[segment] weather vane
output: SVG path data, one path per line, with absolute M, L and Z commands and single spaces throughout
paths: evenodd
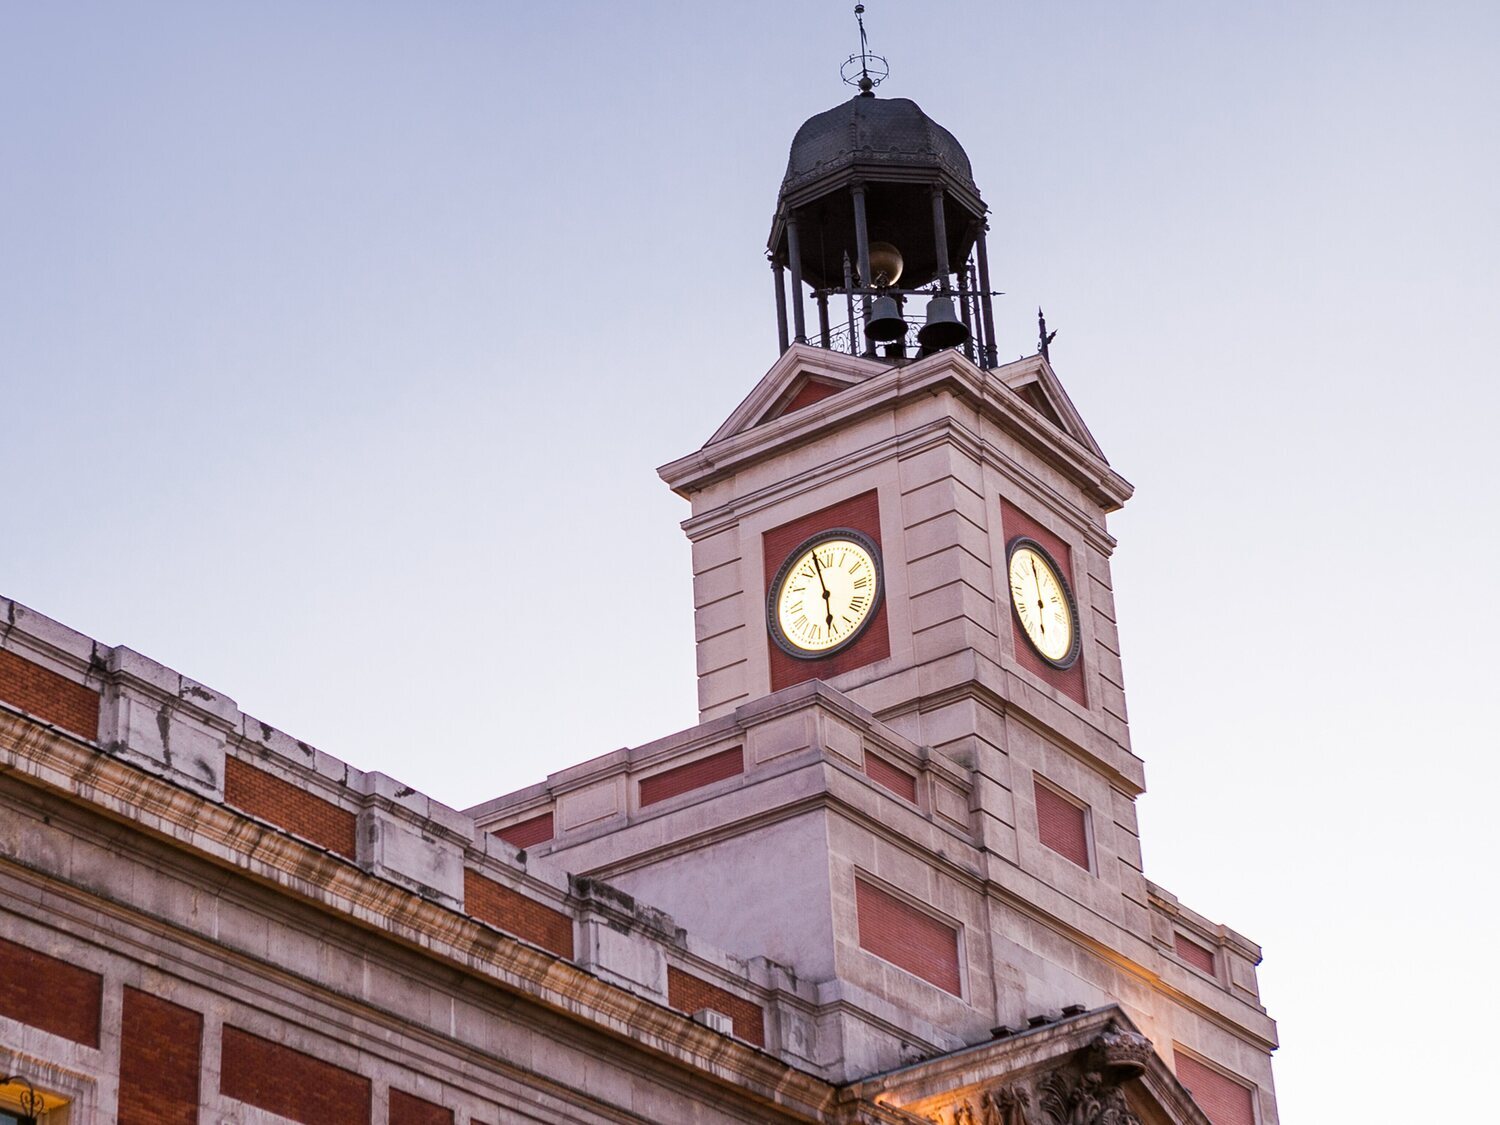
M 874 87 L 880 84 L 890 74 L 886 57 L 868 52 L 866 32 L 863 22 L 864 4 L 855 4 L 854 11 L 859 28 L 861 52 L 851 56 L 841 65 L 841 78 L 847 84 L 857 86 L 862 94 L 870 95 Z

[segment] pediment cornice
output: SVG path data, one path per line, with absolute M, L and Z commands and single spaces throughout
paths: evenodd
M 784 355 L 704 448 L 659 468 L 659 476 L 685 498 L 715 481 L 865 416 L 922 396 L 949 391 L 979 411 L 982 416 L 1037 452 L 1109 512 L 1122 506 L 1133 492 L 1132 486 L 1110 467 L 1065 395 L 1045 358 L 1034 356 L 985 372 L 951 349 L 898 368 L 809 347 L 794 347 Z M 845 383 L 845 390 L 795 412 L 765 421 L 758 421 L 797 380 L 812 376 Z M 1062 429 L 1022 396 L 1028 385 L 1040 388 L 1064 425 Z M 983 434 L 973 436 L 984 447 Z
M 932 1125 L 1210 1125 L 1207 1119 L 1158 1054 L 1117 1005 L 1111 1005 L 854 1083 L 846 1091 L 858 1099 L 893 1108 Z

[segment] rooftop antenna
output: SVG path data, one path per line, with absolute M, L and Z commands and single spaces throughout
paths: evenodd
M 889 68 L 887 58 L 868 52 L 866 32 L 863 22 L 864 5 L 858 2 L 853 9 L 859 28 L 861 52 L 850 56 L 841 66 L 841 77 L 844 83 L 858 87 L 862 96 L 873 96 L 872 90 L 889 76 Z
M 1043 311 L 1039 305 L 1038 312 L 1039 351 L 1042 357 L 1050 363 L 1050 344 L 1057 335 L 1057 331 L 1048 332 Z

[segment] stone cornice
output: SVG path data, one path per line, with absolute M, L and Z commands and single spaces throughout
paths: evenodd
M 906 366 L 893 368 L 794 413 L 719 439 L 694 453 L 662 466 L 658 471 L 665 483 L 686 497 L 716 480 L 749 466 L 785 448 L 808 442 L 825 430 L 917 397 L 948 389 L 969 403 L 986 418 L 1041 454 L 1106 510 L 1119 509 L 1132 493 L 1132 487 L 1101 458 L 1027 408 L 1017 393 L 1004 384 L 1006 370 L 1023 366 L 1028 370 L 1041 361 L 1036 356 L 986 373 L 954 352 L 946 351 Z
M 365 873 L 352 863 L 95 749 L 84 742 L 0 708 L 0 771 L 48 790 L 313 905 L 353 925 L 377 931 L 392 940 L 461 969 L 507 991 L 636 1044 L 703 1075 L 728 1083 L 790 1114 L 810 1120 L 828 1120 L 835 1088 L 819 1079 L 695 1023 L 683 1015 L 607 983 L 562 960 L 383 879 Z

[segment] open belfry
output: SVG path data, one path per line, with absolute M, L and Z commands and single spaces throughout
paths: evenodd
M 700 722 L 656 741 L 561 768 L 538 784 L 458 812 L 380 773 L 362 772 L 239 710 L 231 698 L 128 648 L 94 641 L 13 601 L 0 601 L 0 1122 L 214 1123 L 797 1122 L 969 1125 L 1275 1125 L 1274 1025 L 1257 998 L 1255 943 L 1191 910 L 1144 874 L 1135 804 L 1146 783 L 1127 723 L 1106 519 L 1132 495 L 1069 399 L 1045 353 L 999 364 L 985 206 L 962 145 L 909 99 L 876 96 L 883 61 L 865 51 L 849 60 L 854 96 L 796 130 L 769 237 L 780 357 L 704 445 L 658 470 L 689 508 Z

